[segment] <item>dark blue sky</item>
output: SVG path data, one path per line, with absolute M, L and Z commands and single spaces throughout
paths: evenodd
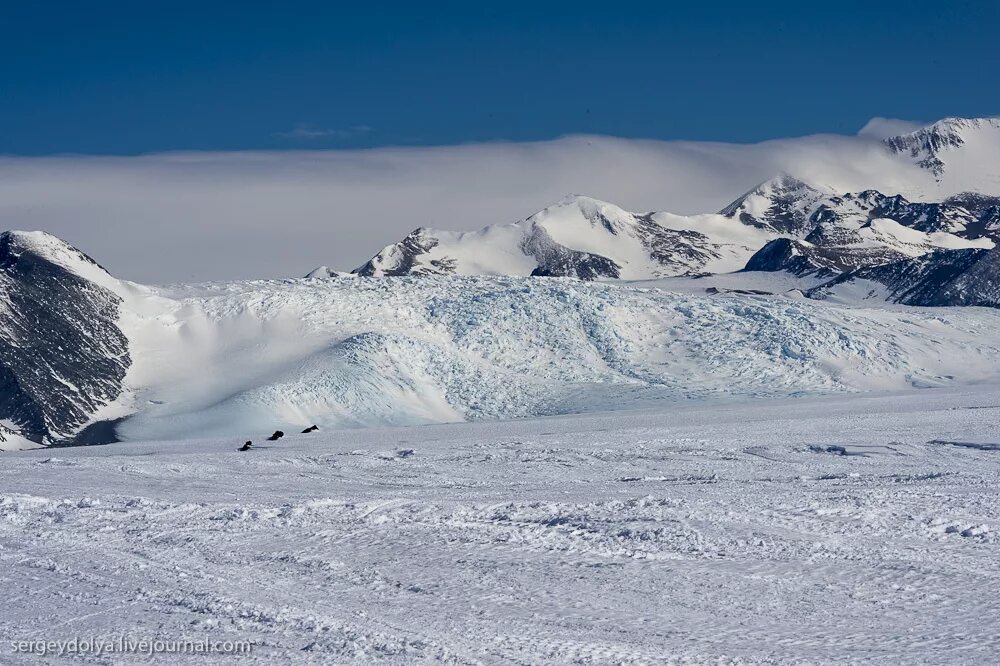
M 537 140 L 573 133 L 746 142 L 818 132 L 854 133 L 873 115 L 929 120 L 948 115 L 1000 115 L 1000 48 L 1000 2 L 744 2 L 638 3 L 620 2 L 526 3 L 252 2 L 6 2 L 0 21 L 0 154 L 46 154 L 67 152 L 124 154 L 183 149 L 315 148 L 445 144 L 487 140 Z

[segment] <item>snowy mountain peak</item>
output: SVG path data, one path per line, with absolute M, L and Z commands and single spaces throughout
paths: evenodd
M 806 243 L 773 245 L 752 263 L 759 270 L 787 270 L 799 274 L 815 271 L 846 271 L 919 255 L 937 249 L 990 248 L 1000 235 L 1000 198 L 974 193 L 962 193 L 940 203 L 913 202 L 900 195 L 887 195 L 875 189 L 843 194 L 783 172 L 751 189 L 717 214 L 682 216 L 665 213 L 633 213 L 613 204 L 583 195 L 571 195 L 518 222 L 488 226 L 478 231 L 462 233 L 417 228 L 399 242 L 383 249 L 354 273 L 364 276 L 496 274 L 518 276 L 562 276 L 586 279 L 649 279 L 709 272 L 729 272 L 743 269 L 754 254 L 779 237 Z M 329 268 L 310 272 L 312 277 L 331 275 Z
M 617 208 L 614 204 L 581 194 L 567 194 L 556 203 L 542 210 L 548 210 L 553 208 L 568 207 L 577 207 L 583 210 L 589 209 L 593 210 L 603 206 L 609 206 Z
M 62 265 L 69 271 L 82 265 L 97 265 L 95 261 L 61 239 L 44 231 L 32 231 L 10 230 L 0 233 L 0 247 L 5 261 L 18 259 L 23 253 L 30 253 Z
M 761 183 L 737 199 L 720 211 L 723 216 L 737 219 L 744 224 L 781 233 L 798 234 L 808 227 L 809 218 L 818 203 L 825 197 L 832 195 L 833 191 L 818 187 L 787 174 L 780 174 L 775 177 Z
M 44 231 L 28 231 L 10 230 L 0 234 L 0 267 L 6 268 L 19 263 L 39 261 L 47 262 L 83 279 L 109 289 L 117 294 L 121 289 L 121 283 L 92 258 L 61 239 Z
M 953 117 L 941 120 L 926 127 L 904 134 L 884 139 L 883 142 L 891 152 L 910 158 L 920 167 L 933 173 L 936 178 L 940 179 L 948 168 L 948 154 L 960 149 L 971 150 L 974 154 L 992 157 L 994 160 L 974 160 L 985 167 L 995 162 L 995 158 L 1000 150 L 1000 118 L 957 118 Z
M 627 211 L 614 204 L 587 196 L 574 194 L 563 198 L 557 203 L 544 209 L 526 219 L 524 223 L 533 224 L 540 224 L 545 226 L 576 223 L 582 219 L 593 225 L 602 225 L 609 233 L 616 234 L 636 224 L 637 215 Z
M 592 197 L 580 194 L 571 194 L 564 197 L 557 203 L 544 209 L 539 214 L 558 208 L 575 208 L 581 211 L 585 215 L 590 216 L 601 213 L 606 212 L 617 215 L 617 214 L 628 215 L 629 213 L 615 204 Z
M 303 277 L 308 278 L 319 278 L 342 277 L 352 277 L 356 274 L 348 272 L 338 271 L 325 265 L 323 265 L 318 267 Z
M 637 218 L 642 217 L 609 202 L 578 194 L 572 194 L 530 216 L 523 221 L 515 224 L 532 225 L 539 225 L 559 235 L 560 227 L 566 226 L 571 227 L 585 222 L 591 227 L 600 227 L 612 235 L 625 233 L 637 224 Z
M 368 277 L 385 276 L 447 274 L 451 272 L 447 261 L 441 262 L 432 260 L 424 264 L 418 264 L 418 258 L 429 253 L 439 242 L 432 231 L 424 227 L 418 227 L 411 232 L 400 242 L 384 248 L 367 262 L 353 271 L 355 274 Z M 318 271 L 313 271 L 308 276 L 314 276 Z
M 914 134 L 918 134 L 922 132 L 927 132 L 936 133 L 943 136 L 948 135 L 961 138 L 963 134 L 970 130 L 990 129 L 995 130 L 1000 129 L 1000 117 L 987 117 L 973 118 L 949 117 L 940 120 L 924 128 L 915 131 Z
M 520 221 L 488 226 L 478 231 L 462 233 L 418 228 L 399 242 L 386 247 L 353 273 L 364 276 L 430 275 L 492 275 L 572 277 L 590 280 L 604 278 L 643 279 L 703 272 L 708 265 L 715 270 L 737 270 L 762 242 L 759 231 L 717 216 L 700 225 L 694 219 L 651 213 L 632 213 L 610 203 L 582 195 L 572 195 Z

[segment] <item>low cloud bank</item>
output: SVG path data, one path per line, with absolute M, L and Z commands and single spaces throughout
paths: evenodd
M 859 135 L 879 139 L 883 139 L 899 135 L 916 131 L 930 124 L 925 122 L 878 117 L 874 117 L 859 131 Z
M 886 153 L 874 136 L 816 136 L 746 145 L 714 143 L 652 141 L 580 136 L 538 143 L 498 143 L 426 148 L 386 148 L 369 150 L 162 154 L 132 157 L 0 157 L 0 228 L 45 230 L 74 243 L 120 277 L 148 283 L 301 276 L 318 264 L 350 270 L 418 225 L 462 231 L 520 219 L 570 193 L 588 194 L 636 211 L 661 210 L 682 213 L 714 212 L 762 180 L 783 171 L 845 190 L 878 185 L 888 190 L 899 189 L 914 176 Z

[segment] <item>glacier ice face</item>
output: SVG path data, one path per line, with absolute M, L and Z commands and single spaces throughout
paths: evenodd
M 998 312 L 978 310 L 905 310 L 846 307 L 780 297 L 672 293 L 669 280 L 654 288 L 621 283 L 513 277 L 412 276 L 390 278 L 263 281 L 178 288 L 158 293 L 170 306 L 149 321 L 164 328 L 155 345 L 138 339 L 135 365 L 128 386 L 138 397 L 135 414 L 119 427 L 126 440 L 228 436 L 277 428 L 400 425 L 602 411 L 690 400 L 728 401 L 737 397 L 798 395 L 893 389 L 968 381 L 995 375 L 1000 368 L 1000 345 L 979 332 L 996 324 Z M 171 377 L 152 370 L 155 362 L 171 369 Z

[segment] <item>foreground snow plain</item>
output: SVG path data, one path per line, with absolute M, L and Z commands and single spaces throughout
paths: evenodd
M 664 403 L 654 408 L 504 421 L 343 430 L 290 436 L 249 453 L 237 453 L 235 439 L 122 443 L 103 446 L 4 453 L 0 473 L 0 635 L 14 639 L 130 635 L 149 638 L 253 639 L 258 663 L 846 663 L 988 663 L 1000 660 L 1000 501 L 1000 386 L 987 385 L 732 403 Z M 0 651 L 3 663 L 38 663 L 37 657 L 17 657 L 4 642 Z M 171 663 L 211 663 L 225 658 L 167 656 Z

